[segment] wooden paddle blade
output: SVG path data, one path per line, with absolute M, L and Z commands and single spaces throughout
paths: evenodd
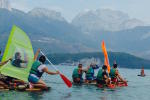
M 66 85 L 70 88 L 72 87 L 72 83 L 67 77 L 60 73 L 60 76 Z

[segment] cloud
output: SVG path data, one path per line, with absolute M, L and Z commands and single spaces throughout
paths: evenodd
M 56 6 L 48 6 L 50 7 L 46 7 L 46 8 L 60 12 L 63 12 L 63 8 Z
M 11 0 L 10 3 L 12 8 L 14 8 L 27 12 L 33 7 L 30 7 L 26 1 L 23 1 L 19 0 L 21 1 L 15 0 Z

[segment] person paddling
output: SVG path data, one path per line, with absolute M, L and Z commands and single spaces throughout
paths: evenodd
M 72 79 L 73 77 L 73 82 L 77 84 L 81 84 L 85 81 L 83 81 L 83 77 L 81 76 L 83 76 L 83 72 L 87 71 L 84 69 L 82 69 L 82 64 L 78 64 L 78 68 L 76 68 L 73 70 Z
M 59 73 L 59 71 L 53 72 L 48 70 L 48 67 L 44 64 L 46 60 L 46 57 L 43 55 L 40 56 L 38 60 L 36 60 L 40 52 L 40 50 L 39 48 L 35 55 L 34 59 L 34 63 L 32 65 L 28 79 L 29 82 L 34 84 L 32 84 L 33 87 L 36 86 L 34 87 L 38 86 L 44 89 L 47 89 L 48 88 L 46 84 L 41 78 L 44 72 L 45 73 L 52 75 L 58 75 Z
M 113 64 L 113 67 L 110 71 L 109 75 L 113 84 L 117 84 L 119 81 L 124 82 L 126 82 L 121 76 L 119 73 L 118 69 L 117 68 L 117 64 Z
M 101 70 L 100 68 L 97 75 L 97 79 L 96 79 L 98 87 L 100 84 L 101 86 L 105 85 L 109 85 L 110 83 L 110 79 L 108 75 L 107 68 L 107 66 L 105 65 L 103 65 Z
M 97 78 L 93 75 L 95 74 L 94 70 L 99 68 L 99 66 L 95 64 L 91 63 L 89 67 L 87 69 L 85 77 L 86 77 L 86 83 L 90 83 L 95 81 L 96 79 Z

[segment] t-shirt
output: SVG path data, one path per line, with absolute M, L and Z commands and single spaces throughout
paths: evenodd
M 43 69 L 46 68 L 46 65 L 42 64 L 38 67 L 38 71 L 41 72 L 43 72 Z
M 21 63 L 24 62 L 20 59 L 16 59 L 12 61 L 12 65 L 17 67 L 21 67 Z

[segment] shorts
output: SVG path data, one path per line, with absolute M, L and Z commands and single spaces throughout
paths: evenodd
M 32 74 L 30 74 L 28 78 L 28 81 L 32 83 L 36 83 L 40 80 L 39 79 L 36 75 Z
M 75 83 L 79 83 L 79 84 L 83 83 L 83 79 L 81 78 L 73 78 L 73 82 Z
M 93 81 L 91 80 L 96 80 L 96 77 L 94 76 L 92 77 L 86 77 L 86 80 Z

